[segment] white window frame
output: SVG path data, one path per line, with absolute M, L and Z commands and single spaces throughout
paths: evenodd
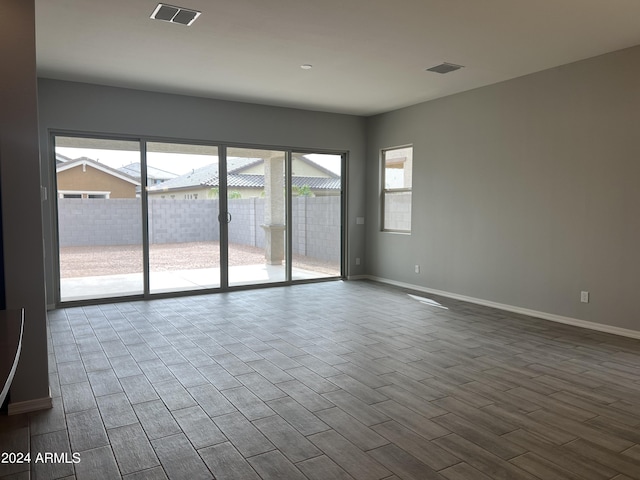
M 90 198 L 89 195 L 100 195 L 102 199 L 109 199 L 111 192 L 109 191 L 89 191 L 81 190 L 83 191 L 67 190 L 58 190 L 58 198 L 70 198 L 66 195 L 80 195 L 82 199 L 86 199 Z
M 412 222 L 412 214 L 409 214 L 408 224 L 408 228 L 390 228 L 386 225 L 390 223 L 388 218 L 385 218 L 386 205 L 388 201 L 387 197 L 391 195 L 395 195 L 407 192 L 410 196 L 410 210 L 412 213 L 412 179 L 409 187 L 404 186 L 400 188 L 396 187 L 387 187 L 386 176 L 387 153 L 407 149 L 411 149 L 410 155 L 405 158 L 405 165 L 402 169 L 409 168 L 409 178 L 411 179 L 413 174 L 413 144 L 406 145 L 386 148 L 381 150 L 380 155 L 381 207 L 380 215 L 381 227 L 381 231 L 388 232 L 406 234 L 411 234 Z

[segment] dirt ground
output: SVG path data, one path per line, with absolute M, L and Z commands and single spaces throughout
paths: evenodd
M 60 247 L 60 262 L 61 278 L 74 278 L 86 276 L 110 275 L 142 272 L 142 247 L 133 245 L 113 246 Z M 164 271 L 188 269 L 213 268 L 220 266 L 219 242 L 192 242 L 188 243 L 156 244 L 150 246 L 150 271 Z M 242 245 L 233 244 L 229 245 L 229 266 L 260 264 L 265 262 L 264 249 Z M 339 275 L 340 271 L 339 264 L 319 260 L 303 256 L 293 255 L 293 267 L 324 273 L 328 275 Z

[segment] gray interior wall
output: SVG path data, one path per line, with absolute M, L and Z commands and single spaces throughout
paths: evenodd
M 0 171 L 2 202 L 3 239 L 6 307 L 10 309 L 25 308 L 25 324 L 21 357 L 11 389 L 11 403 L 25 402 L 49 397 L 48 380 L 46 319 L 43 259 L 41 202 L 40 198 L 37 103 L 36 92 L 35 14 L 33 1 L 19 0 L 0 0 L 0 58 L 3 68 L 0 78 Z
M 52 189 L 52 164 L 48 133 L 50 129 L 112 134 L 135 135 L 199 141 L 226 142 L 270 146 L 283 146 L 301 149 L 326 149 L 349 152 L 348 211 L 347 218 L 349 275 L 364 274 L 363 266 L 355 266 L 355 257 L 364 257 L 364 229 L 355 225 L 355 217 L 364 215 L 365 190 L 363 181 L 365 140 L 365 120 L 360 117 L 166 94 L 47 79 L 39 79 L 40 140 L 43 170 L 43 183 Z M 49 200 L 45 214 L 45 241 L 47 257 L 47 284 L 49 293 L 53 291 L 54 249 L 50 233 L 55 228 L 51 213 L 54 205 Z M 54 303 L 51 293 L 47 303 Z
M 640 263 L 640 74 L 640 47 L 635 47 L 385 114 L 368 118 L 367 211 L 368 215 L 366 269 L 370 275 L 505 304 L 640 331 L 640 308 L 636 300 Z M 414 144 L 413 229 L 411 236 L 379 232 L 379 149 L 404 144 Z M 591 292 L 591 303 L 580 303 L 580 290 Z M 414 264 L 421 265 L 421 274 L 414 274 Z

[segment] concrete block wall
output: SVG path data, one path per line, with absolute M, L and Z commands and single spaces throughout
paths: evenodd
M 341 228 L 340 219 L 340 196 L 328 196 L 326 197 L 295 197 L 292 204 L 293 238 L 293 252 L 322 260 L 333 261 L 340 261 L 340 238 Z
M 219 205 L 219 199 L 193 200 L 155 199 L 149 201 L 150 212 L 149 219 L 149 240 L 151 244 L 215 241 L 218 241 L 220 233 L 218 219 Z
M 59 243 L 61 247 L 74 246 L 119 245 L 142 244 L 142 226 L 141 203 L 139 199 L 58 199 L 58 209 Z
M 292 221 L 293 225 L 292 232 L 292 249 L 294 254 L 305 255 L 307 254 L 307 227 L 306 223 L 307 209 L 307 197 L 294 197 L 292 203 Z
M 59 239 L 61 247 L 142 244 L 141 203 L 139 199 L 58 199 Z M 218 199 L 195 200 L 149 199 L 149 239 L 151 244 L 219 241 L 220 231 L 217 219 L 219 208 Z M 331 197 L 295 197 L 292 204 L 293 238 L 293 253 L 330 261 L 340 261 L 340 197 Z M 265 242 L 264 224 L 265 198 L 229 199 L 229 210 L 232 216 L 229 226 L 229 243 L 264 248 Z
M 264 199 L 258 198 L 249 198 L 247 199 L 230 199 L 228 208 L 231 215 L 231 220 L 229 224 L 229 243 L 261 247 L 264 247 L 264 234 L 263 230 L 260 226 L 264 218 Z

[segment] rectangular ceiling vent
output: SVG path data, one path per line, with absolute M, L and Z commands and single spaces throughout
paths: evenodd
M 200 16 L 201 12 L 195 10 L 159 3 L 149 18 L 188 26 L 192 25 L 196 19 Z
M 428 71 L 443 74 L 449 73 L 460 69 L 464 67 L 463 66 L 445 62 L 443 63 L 430 68 L 427 68 L 426 71 Z

